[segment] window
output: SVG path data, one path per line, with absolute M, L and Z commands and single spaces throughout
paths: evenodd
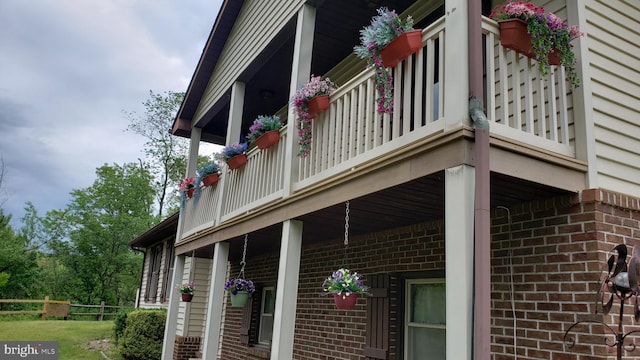
M 163 278 L 161 296 L 161 301 L 166 302 L 169 300 L 170 290 L 172 283 L 172 277 L 175 257 L 174 254 L 175 251 L 173 243 L 173 237 L 172 239 L 167 240 L 166 244 L 165 257 L 163 271 Z
M 445 341 L 446 329 L 446 291 L 444 279 L 430 279 L 428 280 L 406 280 L 406 286 L 405 307 L 406 311 L 404 335 L 405 360 L 446 360 L 446 345 Z
M 275 301 L 275 287 L 264 287 L 262 291 L 259 324 L 258 343 L 270 346 L 272 338 L 274 317 Z
M 154 302 L 156 301 L 158 286 L 160 271 L 162 250 L 163 248 L 163 244 L 158 244 L 151 249 L 149 260 L 149 264 L 147 276 L 147 281 L 145 294 L 144 298 L 146 302 Z

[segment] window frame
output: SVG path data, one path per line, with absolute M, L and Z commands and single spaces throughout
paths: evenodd
M 265 313 L 265 301 L 267 297 L 266 295 L 269 290 L 273 293 L 273 300 L 275 305 L 276 292 L 275 286 L 264 286 L 261 291 L 261 296 L 260 305 L 257 324 L 257 344 L 269 346 L 271 345 L 273 333 L 273 324 L 275 317 L 275 307 L 274 305 L 273 313 Z M 272 333 L 271 339 L 267 340 L 262 340 L 262 328 L 263 320 L 265 316 L 271 317 L 272 328 L 271 335 Z
M 403 299 L 404 312 L 402 332 L 403 336 L 402 347 L 403 352 L 402 359 L 404 360 L 408 360 L 409 336 L 408 337 L 409 328 L 423 328 L 445 330 L 446 333 L 446 318 L 444 325 L 438 324 L 420 323 L 412 322 L 410 321 L 412 313 L 411 300 L 411 286 L 418 284 L 444 284 L 446 288 L 446 279 L 443 277 L 425 277 L 423 278 L 405 278 L 404 281 L 404 301 Z

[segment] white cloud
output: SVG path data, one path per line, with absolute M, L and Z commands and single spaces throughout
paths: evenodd
M 41 215 L 46 211 L 66 207 L 71 190 L 89 186 L 95 178 L 95 169 L 105 163 L 134 162 L 143 155 L 141 150 L 144 139 L 124 131 L 129 123 L 122 110 L 143 112 L 142 102 L 148 98 L 148 92 L 185 91 L 222 0 L 191 0 L 183 3 L 170 0 L 105 0 L 97 1 L 75 0 L 1 0 L 0 6 L 0 100 L 0 153 L 4 159 L 7 174 L 1 187 L 12 196 L 2 206 L 6 212 L 14 214 L 14 221 L 22 215 L 22 207 L 26 201 L 34 202 Z M 45 178 L 49 182 L 43 185 L 38 178 Z

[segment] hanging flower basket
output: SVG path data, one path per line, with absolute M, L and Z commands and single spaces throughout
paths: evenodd
M 345 293 L 341 294 L 333 294 L 335 304 L 337 309 L 346 310 L 354 310 L 357 301 L 358 295 L 357 293 L 346 294 Z
M 240 291 L 235 294 L 231 293 L 231 301 L 232 307 L 244 307 L 249 299 L 250 293 L 245 291 Z
M 500 41 L 502 46 L 513 50 L 530 58 L 535 59 L 535 53 L 532 46 L 531 37 L 527 30 L 527 23 L 520 19 L 515 18 L 506 20 L 499 21 L 500 33 Z M 548 61 L 550 65 L 561 65 L 561 60 L 557 50 L 555 49 L 548 54 Z
M 225 283 L 225 291 L 230 291 L 230 296 L 231 302 L 233 307 L 243 307 L 247 302 L 249 297 L 255 290 L 255 286 L 251 280 L 247 280 L 243 278 L 244 274 L 242 269 L 241 274 L 238 278 L 231 279 Z
M 257 145 L 259 149 L 266 149 L 274 145 L 279 142 L 280 138 L 279 130 L 271 130 L 273 131 L 268 131 L 263 134 L 255 140 L 255 144 Z
M 233 157 L 227 161 L 227 166 L 228 164 L 229 169 L 234 170 L 239 168 L 243 166 L 247 163 L 247 158 L 246 154 L 240 154 Z
M 368 286 L 365 285 L 361 275 L 356 272 L 352 272 L 348 269 L 340 268 L 325 279 L 322 285 L 323 289 L 323 294 L 328 293 L 333 295 L 335 304 L 338 309 L 343 309 L 350 310 L 354 308 L 359 294 L 368 295 Z
M 419 51 L 422 46 L 422 29 L 417 29 L 415 30 L 407 31 L 403 33 L 396 38 L 384 48 L 380 52 L 383 63 L 385 67 L 394 67 L 401 61 L 407 57 Z
M 183 302 L 191 302 L 193 298 L 193 294 L 191 293 L 181 293 L 181 298 Z
M 216 174 L 211 174 L 204 177 L 203 176 L 202 183 L 205 186 L 210 186 L 216 184 L 219 180 L 219 174 L 215 173 Z
M 325 94 L 326 95 L 322 95 L 316 96 L 309 100 L 307 105 L 309 117 L 316 117 L 320 113 L 328 109 L 329 107 L 329 95 Z

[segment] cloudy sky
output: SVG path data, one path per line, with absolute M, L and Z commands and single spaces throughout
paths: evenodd
M 70 201 L 69 191 L 90 186 L 95 179 L 95 169 L 104 164 L 135 162 L 142 156 L 143 137 L 125 131 L 129 122 L 122 111 L 143 113 L 142 102 L 149 98 L 149 90 L 159 93 L 166 91 L 185 91 L 200 56 L 222 0 L 1 0 L 0 5 L 0 154 L 4 161 L 5 174 L 0 195 L 0 207 L 13 216 L 13 224 L 18 226 L 26 201 L 32 201 L 42 217 L 48 210 L 64 208 Z

